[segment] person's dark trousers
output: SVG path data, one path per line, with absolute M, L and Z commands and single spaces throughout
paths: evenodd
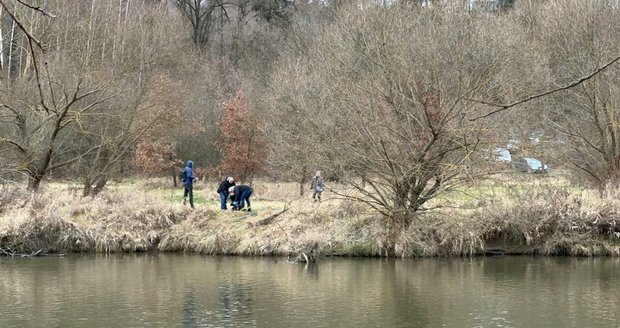
M 219 193 L 220 197 L 221 210 L 225 210 L 227 209 L 226 202 L 228 195 L 226 192 L 222 191 Z
M 194 208 L 193 199 L 193 185 L 184 185 L 184 198 L 188 196 L 189 196 L 189 200 L 191 208 Z
M 244 207 L 244 202 L 246 202 L 249 209 L 251 207 L 250 198 L 250 197 L 252 193 L 252 189 L 247 189 L 249 190 L 245 190 L 241 195 L 240 200 L 238 204 L 239 209 L 245 208 Z
M 313 194 L 312 199 L 316 201 L 317 201 L 318 198 L 318 201 L 321 201 L 321 192 L 319 192 L 315 191 Z

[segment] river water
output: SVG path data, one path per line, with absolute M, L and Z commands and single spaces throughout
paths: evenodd
M 142 255 L 94 255 L 59 258 L 16 259 L 0 258 L 0 327 L 312 327 L 620 327 L 620 258 L 578 259 L 570 258 L 498 257 L 466 259 L 323 259 L 316 265 L 292 264 L 267 258 L 215 257 L 146 254 Z

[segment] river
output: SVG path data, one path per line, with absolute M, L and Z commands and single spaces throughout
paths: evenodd
M 620 327 L 620 258 L 568 258 L 494 257 L 466 259 L 368 259 L 324 258 L 317 264 L 306 266 L 268 258 L 219 257 L 144 254 L 140 255 L 97 255 L 26 259 L 0 258 L 0 327 L 295 327 Z

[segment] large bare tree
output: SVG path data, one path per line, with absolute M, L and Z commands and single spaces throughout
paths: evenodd
M 296 144 L 323 161 L 339 162 L 351 176 L 346 181 L 351 189 L 331 191 L 346 199 L 364 202 L 389 218 L 396 230 L 408 227 L 415 213 L 429 208 L 429 201 L 446 191 L 475 176 L 480 152 L 489 148 L 494 136 L 487 121 L 473 120 L 487 109 L 484 105 L 470 100 L 485 97 L 506 98 L 520 86 L 503 70 L 513 51 L 521 45 L 510 39 L 497 37 L 497 31 L 506 22 L 499 19 L 483 19 L 466 11 L 455 11 L 448 7 L 423 8 L 407 5 L 380 7 L 370 4 L 366 7 L 352 6 L 341 12 L 325 29 L 300 57 L 284 63 L 276 86 L 284 112 L 278 129 L 290 132 L 279 140 L 290 140 L 292 150 Z M 309 134 L 312 145 L 305 143 L 295 144 L 296 134 Z M 524 64 L 527 58 L 514 58 Z M 500 86 L 512 83 L 512 88 Z
M 42 14 L 43 20 L 32 27 L 24 25 L 17 11 L 20 7 L 9 7 L 3 2 L 3 8 L 16 23 L 29 46 L 29 55 L 25 61 L 25 68 L 15 79 L 4 81 L 1 85 L 2 104 L 0 114 L 3 119 L 0 134 L 0 152 L 13 159 L 13 169 L 29 176 L 28 189 L 37 190 L 43 178 L 50 172 L 87 159 L 96 163 L 89 163 L 89 174 L 84 177 L 87 185 L 89 180 L 106 181 L 95 177 L 105 177 L 113 162 L 118 161 L 133 145 L 142 131 L 149 128 L 148 120 L 135 120 L 148 76 L 157 70 L 165 70 L 179 44 L 178 39 L 169 31 L 170 21 L 166 22 L 165 3 L 152 4 L 147 1 L 128 3 L 74 1 L 71 10 L 63 10 L 53 17 L 40 7 L 26 6 L 31 10 Z M 110 24 L 108 17 L 117 10 L 119 19 L 116 25 Z M 102 172 L 93 173 L 94 168 L 101 168 Z M 114 102 L 119 96 L 124 102 Z M 40 32 L 37 38 L 32 30 Z
M 620 183 L 620 62 L 609 67 L 577 86 L 555 95 L 544 113 L 544 123 L 558 133 L 553 145 L 561 144 L 564 151 L 558 155 L 572 166 L 582 176 L 602 188 L 611 187 L 616 188 Z M 542 45 L 548 51 L 550 65 L 549 80 L 553 85 L 565 84 L 576 76 L 585 76 L 620 56 L 620 45 L 617 41 L 620 37 L 620 25 L 617 20 L 620 11 L 620 7 L 604 1 L 581 2 L 562 0 L 556 0 L 550 2 L 538 12 L 537 19 L 540 28 L 551 32 L 540 36 Z

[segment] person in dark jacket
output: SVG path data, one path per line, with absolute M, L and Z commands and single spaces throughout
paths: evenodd
M 250 197 L 252 194 L 253 190 L 250 186 L 244 185 L 237 185 L 237 186 L 229 188 L 229 193 L 232 200 L 233 198 L 233 210 L 242 210 L 247 202 L 247 211 L 251 211 Z
M 220 198 L 221 210 L 227 210 L 226 202 L 229 195 L 228 191 L 230 187 L 234 187 L 236 185 L 232 176 L 230 176 L 225 180 L 221 182 L 217 190 L 218 195 L 219 194 Z
M 193 183 L 197 178 L 194 176 L 192 166 L 193 168 L 193 161 L 188 160 L 185 168 L 182 175 L 182 179 L 184 187 L 183 205 L 186 205 L 187 198 L 189 195 L 189 201 L 191 208 L 194 208 L 193 199 Z

